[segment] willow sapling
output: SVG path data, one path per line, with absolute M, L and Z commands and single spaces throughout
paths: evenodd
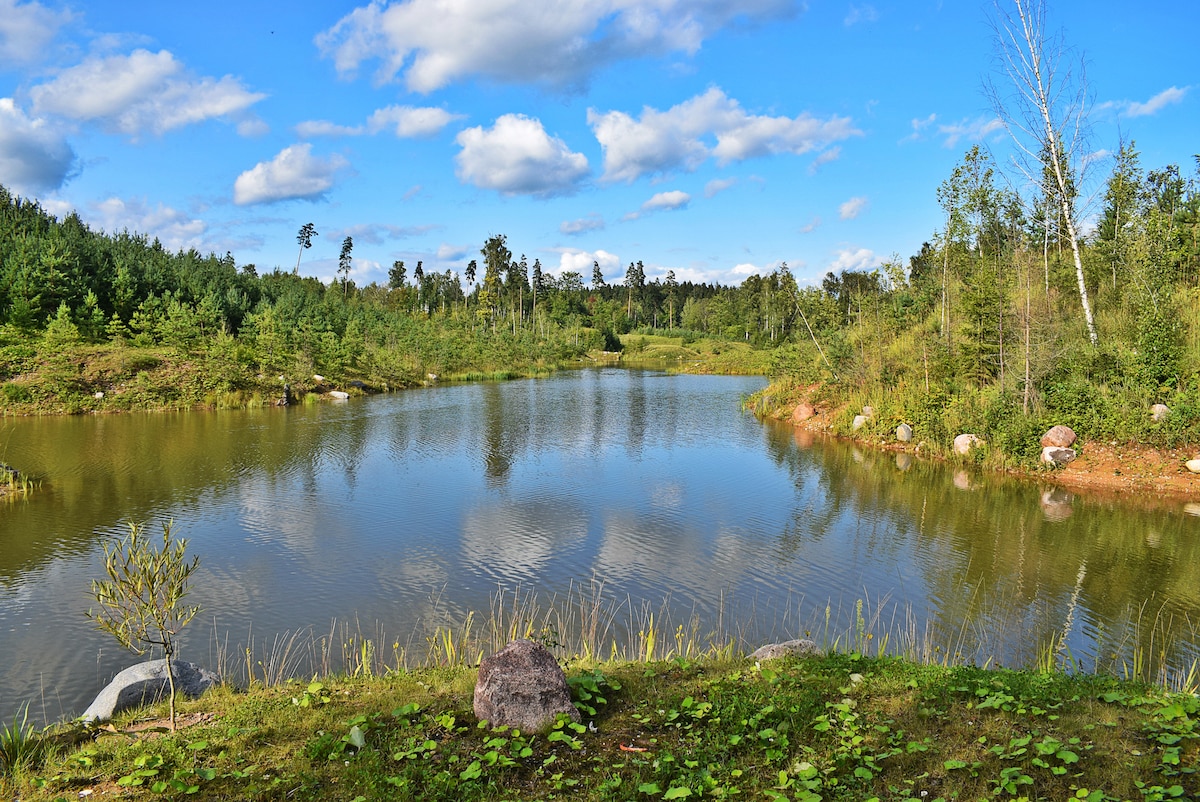
M 186 558 L 188 539 L 172 539 L 173 520 L 163 523 L 163 540 L 161 549 L 155 549 L 143 531 L 144 525 L 131 522 L 128 536 L 104 545 L 107 580 L 92 580 L 92 595 L 99 606 L 98 610 L 89 609 L 87 615 L 96 622 L 98 628 L 112 635 L 122 646 L 139 655 L 154 647 L 161 647 L 165 658 L 169 685 L 170 725 L 172 731 L 176 730 L 175 681 L 172 663 L 177 651 L 177 636 L 200 610 L 200 606 L 184 604 L 191 576 L 200 563 L 198 555 L 189 562 Z

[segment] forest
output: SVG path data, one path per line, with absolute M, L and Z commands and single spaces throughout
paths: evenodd
M 317 226 L 309 222 L 299 229 L 297 265 L 264 271 L 226 255 L 171 252 L 141 234 L 94 232 L 74 213 L 61 220 L 0 186 L 0 404 L 6 414 L 270 403 L 288 382 L 299 394 L 319 383 L 391 389 L 414 385 L 429 376 L 474 377 L 528 374 L 576 363 L 590 352 L 616 352 L 654 335 L 676 337 L 681 345 L 741 342 L 765 357 L 774 383 L 757 402 L 763 413 L 809 398 L 833 409 L 870 403 L 878 412 L 871 424 L 880 435 L 907 421 L 932 448 L 943 448 L 961 430 L 980 433 L 1006 461 L 1032 461 L 1030 434 L 1051 420 L 1072 426 L 1082 437 L 1146 442 L 1163 447 L 1200 442 L 1200 162 L 1189 177 L 1177 165 L 1145 170 L 1133 141 L 1122 144 L 1086 231 L 1075 238 L 1050 181 L 1037 198 L 1022 198 L 1003 181 L 989 153 L 975 145 L 936 190 L 944 222 L 906 263 L 896 256 L 876 269 L 828 273 L 818 286 L 799 286 L 785 262 L 734 287 L 677 281 L 673 270 L 649 281 L 642 261 L 631 262 L 623 276 L 554 274 L 528 259 L 503 235 L 490 235 L 460 273 L 393 262 L 387 286 L 352 282 L 353 241 L 344 239 L 337 279 L 326 285 L 297 271 Z M 1166 420 L 1151 421 L 1146 410 L 1155 402 L 1172 408 Z

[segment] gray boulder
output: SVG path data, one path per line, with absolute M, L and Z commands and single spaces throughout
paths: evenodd
M 1171 411 L 1169 407 L 1164 404 L 1158 403 L 1151 406 L 1150 409 L 1151 418 L 1153 422 L 1160 422 L 1164 420 L 1169 416 Z
M 84 721 L 102 721 L 110 719 L 119 712 L 155 703 L 167 697 L 170 691 L 165 658 L 140 663 L 123 670 L 105 687 L 83 714 Z M 174 659 L 172 663 L 177 693 L 188 699 L 195 699 L 219 683 L 219 678 L 212 672 L 189 662 Z
M 906 423 L 901 423 L 896 430 L 896 438 L 898 441 L 907 443 L 911 441 L 913 436 L 913 431 L 911 426 Z
M 513 727 L 525 732 L 538 732 L 550 728 L 559 714 L 564 713 L 577 723 L 581 716 L 572 703 L 565 675 L 555 659 L 546 647 L 528 640 L 514 640 L 499 651 L 485 658 L 480 665 L 473 700 L 474 713 L 478 719 L 488 721 L 493 727 L 504 726 Z
M 863 427 L 869 421 L 869 417 L 862 415 L 856 415 L 853 420 L 852 425 L 852 430 L 857 430 Z
M 788 656 L 795 656 L 802 657 L 822 654 L 814 641 L 806 639 L 796 639 L 783 642 L 764 645 L 750 655 L 750 659 L 758 661 L 772 660 Z
M 1075 433 L 1071 428 L 1064 425 L 1055 425 L 1043 435 L 1040 442 L 1043 448 L 1049 447 L 1070 448 L 1075 442 L 1077 438 Z
M 966 433 L 956 436 L 953 442 L 953 449 L 956 454 L 965 455 L 969 454 L 971 449 L 983 445 L 983 441 L 975 434 Z
M 1043 463 L 1055 465 L 1064 465 L 1069 463 L 1077 457 L 1076 451 L 1070 448 L 1051 446 L 1047 446 L 1042 449 L 1042 454 L 1041 459 Z
M 1185 467 L 1192 473 L 1196 474 L 1200 474 L 1200 455 L 1194 459 L 1189 460 L 1185 463 Z

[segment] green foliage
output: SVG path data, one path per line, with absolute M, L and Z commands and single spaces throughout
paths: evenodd
M 40 760 L 44 752 L 45 743 L 29 721 L 28 714 L 29 703 L 26 703 L 14 716 L 12 722 L 7 724 L 0 723 L 0 776 L 31 768 Z

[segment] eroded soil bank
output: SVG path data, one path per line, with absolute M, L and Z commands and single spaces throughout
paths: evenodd
M 1066 466 L 1036 470 L 1009 468 L 1003 469 L 1004 473 L 1112 497 L 1150 494 L 1157 497 L 1200 502 L 1200 474 L 1192 474 L 1184 463 L 1200 456 L 1200 446 L 1163 450 L 1136 443 L 1081 441 L 1075 445 L 1079 456 Z M 841 410 L 818 409 L 813 417 L 797 422 L 788 408 L 785 418 L 800 430 L 837 438 L 833 423 Z M 927 453 L 916 445 L 884 440 L 877 437 L 863 438 L 850 437 L 851 441 L 875 448 L 894 451 L 907 451 L 937 458 L 942 455 Z

